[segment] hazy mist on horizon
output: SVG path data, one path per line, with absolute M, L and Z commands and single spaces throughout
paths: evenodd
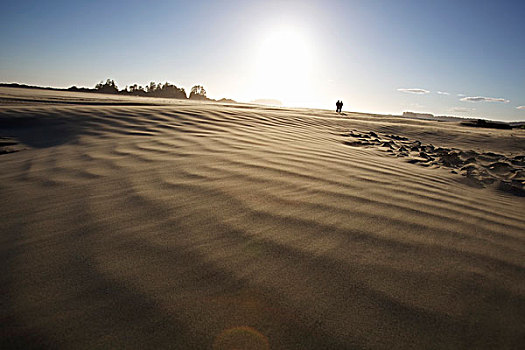
M 173 83 L 189 91 L 192 85 L 203 84 L 211 98 L 230 98 L 244 102 L 261 99 L 282 101 L 283 105 L 333 109 L 338 98 L 344 100 L 344 110 L 399 114 L 405 111 L 507 120 L 525 120 L 525 1 L 256 1 L 94 1 L 86 2 L 54 1 L 21 1 L 5 3 L 0 14 L 2 34 L 0 56 L 0 81 L 57 87 L 82 86 L 90 87 L 107 78 L 114 79 L 120 88 L 136 83 L 146 85 L 151 81 Z

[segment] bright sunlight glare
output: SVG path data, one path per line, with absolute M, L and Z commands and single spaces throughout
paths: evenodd
M 256 68 L 255 86 L 254 91 L 256 95 L 280 100 L 287 105 L 302 105 L 311 93 L 311 78 L 313 61 L 312 57 L 313 51 L 306 37 L 292 28 L 280 28 L 267 34 L 258 47 L 258 53 L 256 59 Z

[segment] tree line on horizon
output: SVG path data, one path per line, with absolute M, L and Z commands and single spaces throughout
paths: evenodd
M 121 90 L 119 90 L 113 79 L 107 79 L 105 83 L 102 81 L 95 86 L 94 91 L 100 93 L 128 95 L 150 97 L 172 98 L 181 99 L 206 100 L 211 100 L 206 95 L 206 91 L 202 85 L 196 85 L 192 87 L 189 96 L 187 96 L 185 89 L 181 87 L 180 88 L 173 84 L 167 82 L 163 84 L 160 83 L 150 82 L 149 85 L 143 86 L 136 84 L 128 86 Z M 67 90 L 75 90 L 76 87 L 72 87 Z
M 0 86 L 17 88 L 40 89 L 46 90 L 100 93 L 137 96 L 183 99 L 236 103 L 235 100 L 223 98 L 219 100 L 212 99 L 207 97 L 205 88 L 201 85 L 194 85 L 188 96 L 184 88 L 180 88 L 173 84 L 167 82 L 163 84 L 160 83 L 150 82 L 149 85 L 143 86 L 136 84 L 127 86 L 120 91 L 114 80 L 108 78 L 106 81 L 102 81 L 92 88 L 72 86 L 68 88 L 58 88 L 37 86 L 15 83 L 0 83 Z

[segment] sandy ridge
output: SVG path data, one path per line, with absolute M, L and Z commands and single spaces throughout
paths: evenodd
M 0 108 L 0 135 L 11 137 L 28 149 L 1 156 L 0 195 L 10 200 L 2 202 L 2 258 L 3 311 L 2 342 L 31 348 L 40 345 L 62 348 L 124 347 L 131 348 L 210 348 L 225 331 L 248 326 L 268 341 L 272 349 L 339 348 L 518 348 L 523 336 L 525 301 L 525 227 L 523 198 L 490 188 L 476 189 L 462 183 L 450 171 L 408 164 L 377 149 L 345 146 L 344 130 L 352 129 L 400 135 L 432 144 L 447 128 L 425 122 L 379 121 L 359 115 L 334 116 L 331 112 L 206 104 L 184 104 L 173 106 L 9 106 Z M 453 127 L 443 145 L 490 147 L 497 141 L 484 142 L 487 133 Z M 510 156 L 510 146 L 500 144 L 489 151 Z M 505 131 L 498 131 L 501 143 L 516 138 Z

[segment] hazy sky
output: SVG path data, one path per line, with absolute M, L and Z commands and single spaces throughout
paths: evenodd
M 364 1 L 132 1 L 18 1 L 3 2 L 0 14 L 0 81 L 63 87 L 74 85 L 92 87 L 101 80 L 112 77 L 120 88 L 133 83 L 145 85 L 150 81 L 171 82 L 188 90 L 195 84 L 203 84 L 211 98 L 227 97 L 242 101 L 264 98 L 278 99 L 291 106 L 334 108 L 336 99 L 343 99 L 346 110 L 397 114 L 407 110 L 439 114 L 490 118 L 504 120 L 525 120 L 525 1 L 466 1 L 458 0 L 424 1 Z

